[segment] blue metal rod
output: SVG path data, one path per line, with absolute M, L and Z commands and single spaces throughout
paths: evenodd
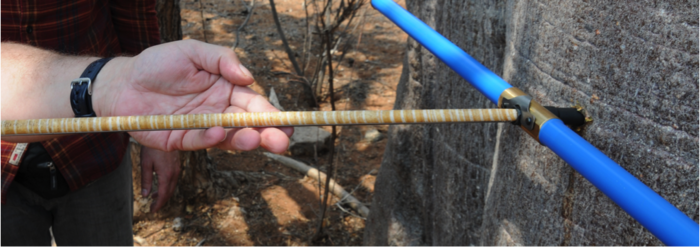
M 612 160 L 557 119 L 552 119 L 544 124 L 540 130 L 540 141 L 558 155 L 619 206 L 638 221 L 663 242 L 667 245 L 698 246 L 700 237 L 700 226 L 667 201 L 625 170 Z
M 700 245 L 700 226 L 593 146 L 568 128 L 559 119 L 554 119 L 545 123 L 540 130 L 539 140 L 568 163 L 594 185 L 663 242 L 668 245 Z M 500 96 L 504 90 L 513 87 L 496 75 L 443 36 L 391 0 L 372 0 L 373 6 L 448 65 L 493 102 L 497 104 Z
M 426 48 L 461 76 L 468 81 L 478 90 L 495 104 L 497 104 L 501 93 L 512 86 L 480 63 L 450 41 L 426 24 L 417 18 L 397 4 L 390 0 L 373 0 L 372 5 L 383 14 Z

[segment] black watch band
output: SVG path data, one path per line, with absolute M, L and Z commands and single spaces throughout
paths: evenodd
M 95 117 L 96 115 L 92 106 L 92 85 L 95 81 L 96 77 L 105 64 L 113 58 L 111 56 L 107 58 L 103 58 L 93 62 L 88 66 L 78 79 L 71 81 L 71 88 L 70 101 L 72 109 L 76 117 Z

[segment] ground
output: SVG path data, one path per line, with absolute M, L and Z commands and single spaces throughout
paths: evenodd
M 327 237 L 312 241 L 320 215 L 320 193 L 318 182 L 263 155 L 261 149 L 249 152 L 236 152 L 211 149 L 207 153 L 218 170 L 244 172 L 250 176 L 227 195 L 214 201 L 190 201 L 180 210 L 134 218 L 135 245 L 361 245 L 365 221 L 350 209 L 333 203 L 324 222 Z M 336 106 L 338 110 L 387 110 L 393 107 L 396 85 L 399 80 L 407 35 L 367 4 L 358 13 L 355 22 L 358 26 L 351 25 L 342 43 L 349 47 L 342 60 L 334 60 L 333 64 L 338 65 L 335 77 Z M 330 110 L 329 97 L 321 97 L 316 108 L 311 88 L 293 75 L 294 70 L 288 59 L 274 25 L 269 2 L 258 0 L 248 23 L 240 33 L 239 43 L 235 50 L 241 61 L 255 75 L 256 83 L 250 87 L 267 97 L 273 87 L 282 106 L 289 111 Z M 386 138 L 366 141 L 364 134 L 373 128 L 384 134 L 389 126 L 338 126 L 339 137 L 336 143 L 335 180 L 371 209 L 374 181 L 383 155 Z M 181 11 L 184 39 L 194 39 L 232 48 L 236 38 L 236 31 L 248 14 L 243 1 L 225 0 L 181 0 Z M 285 34 L 298 59 L 305 69 L 306 77 L 311 78 L 319 58 L 304 50 L 306 27 L 303 1 L 277 0 L 276 5 Z M 291 156 L 325 172 L 328 164 L 328 153 L 322 153 L 315 156 Z

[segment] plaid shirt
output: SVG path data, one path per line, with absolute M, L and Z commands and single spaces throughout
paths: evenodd
M 123 54 L 137 54 L 147 48 L 160 42 L 155 6 L 155 0 L 115 0 L 111 1 L 89 0 L 62 1 L 52 0 L 2 0 L 1 5 L 1 40 L 22 43 L 71 55 L 85 55 L 105 57 Z M 42 142 L 57 167 L 68 183 L 71 190 L 75 190 L 109 173 L 118 167 L 125 153 L 129 139 L 126 133 L 110 133 L 108 134 L 94 134 L 72 135 Z M 5 203 L 5 195 L 19 167 L 8 163 L 17 144 L 3 141 L 1 146 L 2 184 L 2 203 Z

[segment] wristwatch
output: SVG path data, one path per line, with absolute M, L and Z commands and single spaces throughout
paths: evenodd
M 92 106 L 92 85 L 95 81 L 97 75 L 107 62 L 111 60 L 114 57 L 110 57 L 104 58 L 95 61 L 90 64 L 81 75 L 80 78 L 71 81 L 71 88 L 70 101 L 72 109 L 76 117 L 95 117 L 96 115 Z

